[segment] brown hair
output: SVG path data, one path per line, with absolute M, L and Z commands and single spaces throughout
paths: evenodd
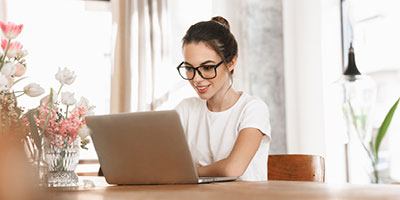
M 183 46 L 189 43 L 195 42 L 196 43 L 203 42 L 214 50 L 221 58 L 226 64 L 232 61 L 234 57 L 238 55 L 238 47 L 236 39 L 230 31 L 230 26 L 227 20 L 220 16 L 216 16 L 209 21 L 205 21 L 199 22 L 191 26 L 187 31 L 185 35 L 182 40 Z M 232 70 L 230 74 L 233 74 L 233 70 Z

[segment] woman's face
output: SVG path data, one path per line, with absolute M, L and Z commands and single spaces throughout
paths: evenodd
M 204 79 L 199 75 L 197 71 L 193 80 L 188 80 L 197 93 L 200 98 L 207 100 L 211 99 L 222 94 L 223 95 L 226 90 L 225 88 L 228 88 L 230 84 L 230 79 L 228 70 L 223 62 L 217 69 L 217 76 L 212 79 Z M 209 47 L 203 42 L 197 43 L 189 43 L 183 46 L 183 53 L 186 64 L 192 67 L 204 66 L 205 65 L 216 65 L 222 61 L 222 60 L 219 56 L 213 49 Z M 230 70 L 232 70 L 234 65 L 232 65 Z

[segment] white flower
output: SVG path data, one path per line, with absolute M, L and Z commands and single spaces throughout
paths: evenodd
M 63 92 L 62 95 L 61 102 L 66 105 L 69 106 L 74 105 L 76 103 L 76 99 L 74 97 L 74 93 L 68 92 Z
M 20 58 L 23 58 L 28 55 L 28 51 L 26 50 L 21 50 L 23 49 L 19 50 L 16 52 L 16 56 Z
M 93 105 L 91 106 L 87 109 L 87 113 L 86 116 L 89 116 L 94 115 L 94 109 L 97 107 Z
M 43 105 L 49 105 L 50 99 L 50 95 L 48 95 L 44 97 L 40 100 L 40 104 Z M 52 103 L 55 104 L 57 100 L 57 94 L 55 93 L 53 93 Z
M 87 109 L 89 105 L 89 100 L 84 97 L 81 97 L 79 102 L 76 104 L 76 108 L 83 107 L 83 108 Z
M 1 70 L 1 74 L 6 75 L 12 75 L 16 72 L 16 68 L 15 64 L 11 63 L 5 63 L 2 68 Z
M 78 134 L 82 140 L 89 136 L 90 134 L 90 130 L 85 123 L 78 131 Z
M 89 106 L 89 100 L 84 97 L 81 97 L 79 102 L 76 104 L 74 109 L 79 109 L 77 108 L 82 107 L 86 109 L 87 111 L 86 117 L 87 116 L 94 115 L 94 112 L 95 106 Z
M 64 68 L 62 71 L 59 67 L 59 69 L 55 77 L 61 84 L 71 85 L 74 81 L 76 77 L 76 75 L 74 75 L 74 72 L 69 70 L 70 69 Z
M 45 91 L 39 84 L 33 83 L 32 83 L 28 84 L 28 85 L 24 87 L 24 93 L 29 96 L 32 97 L 36 97 L 42 95 Z
M 8 82 L 9 84 L 7 77 L 1 74 L 0 75 L 0 91 L 3 91 L 8 89 Z
M 9 49 L 7 52 L 7 55 L 6 56 L 11 59 L 16 57 L 17 53 L 17 50 L 13 49 Z

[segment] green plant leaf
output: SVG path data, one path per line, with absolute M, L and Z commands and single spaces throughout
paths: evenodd
M 360 136 L 360 135 L 357 123 L 357 117 L 354 110 L 352 105 L 350 101 L 347 103 L 349 104 L 350 112 L 352 119 L 353 125 L 358 135 Z
M 42 129 L 42 132 L 44 135 L 45 131 L 45 130 L 47 126 L 50 116 L 52 112 L 53 106 L 53 90 L 51 87 L 50 91 L 49 104 L 50 108 L 49 106 L 49 111 L 47 115 L 45 123 Z
M 32 137 L 38 149 L 41 149 L 41 144 L 42 146 L 41 139 L 41 138 L 38 131 L 38 127 L 37 127 L 34 119 L 34 115 L 38 113 L 37 109 L 32 109 L 34 110 L 29 110 L 26 115 L 29 120 L 30 128 Z
M 398 105 L 400 98 L 399 98 L 392 107 L 387 114 L 379 129 L 378 133 L 376 137 L 375 144 L 375 150 L 376 158 L 378 158 L 378 153 L 380 146 L 381 143 L 384 137 L 391 122 L 393 116 Z

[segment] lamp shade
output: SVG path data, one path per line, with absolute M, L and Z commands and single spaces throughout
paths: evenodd
M 354 48 L 353 47 L 351 42 L 350 45 L 348 59 L 348 65 L 346 69 L 343 74 L 344 75 L 348 76 L 352 76 L 361 75 L 361 74 L 358 69 L 355 62 Z

